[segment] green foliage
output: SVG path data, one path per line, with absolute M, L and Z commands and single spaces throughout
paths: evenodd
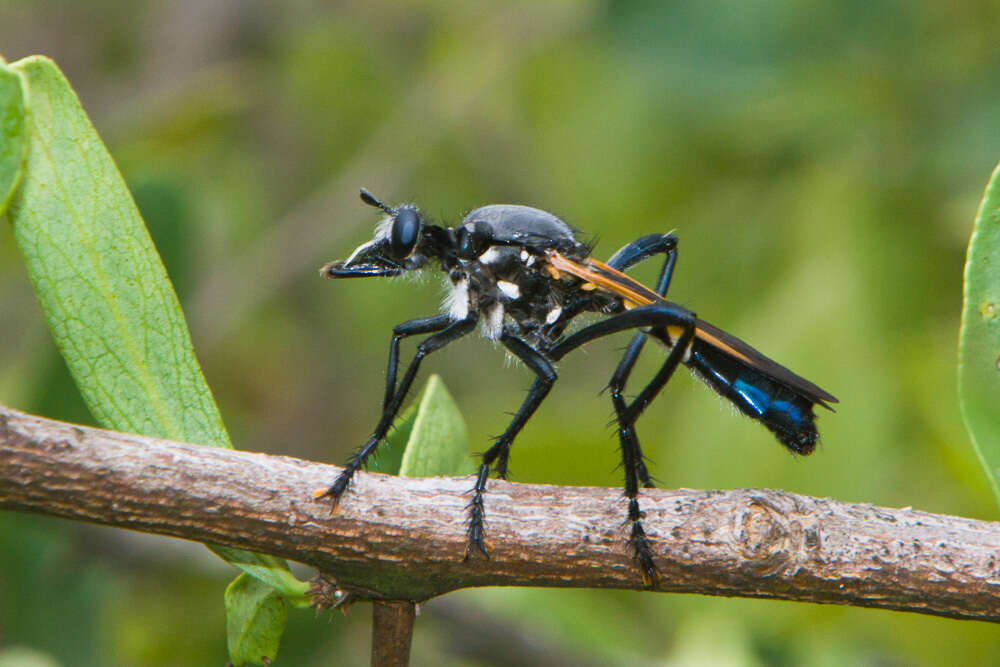
M 421 477 L 445 475 L 463 475 L 473 472 L 473 460 L 470 454 L 467 427 L 459 409 L 439 376 L 431 375 L 428 380 L 418 407 L 410 436 L 403 455 L 399 474 L 408 477 Z
M 218 447 L 231 447 L 229 438 L 194 353 L 181 308 L 162 263 L 121 176 L 62 73 L 50 59 L 33 57 L 13 63 L 2 81 L 18 83 L 23 75 L 31 100 L 30 113 L 24 113 L 30 138 L 22 182 L 10 203 L 10 219 L 31 280 L 53 337 L 91 413 L 107 428 Z M 308 585 L 293 578 L 282 558 L 208 545 L 229 562 L 300 604 Z M 1 87 L 0 109 L 16 108 L 22 88 L 18 84 Z M 284 617 L 271 616 L 272 621 L 284 624 Z M 268 630 L 280 634 L 280 627 Z
M 959 392 L 963 418 L 997 499 L 1000 503 L 1000 165 L 994 171 L 979 208 L 969 246 L 965 271 L 965 291 L 959 354 Z
M 464 475 L 472 472 L 474 462 L 470 452 L 467 426 L 457 405 L 439 375 L 431 374 L 421 393 L 395 421 L 393 428 L 369 465 L 370 471 L 412 477 L 446 475 Z
M 23 647 L 15 647 L 0 648 L 0 667 L 60 667 L 60 663 L 46 653 Z
M 164 268 L 122 178 L 60 70 L 47 58 L 31 57 L 11 66 L 25 76 L 31 93 L 30 146 L 24 178 L 10 206 L 10 218 L 35 291 L 56 342 L 92 414 L 107 428 L 218 447 L 232 447 L 222 421 L 196 359 L 181 309 Z
M 266 664 L 275 659 L 287 617 L 285 604 L 274 588 L 244 573 L 232 581 L 225 591 L 229 659 L 238 667 L 248 662 Z
M 281 594 L 284 599 L 290 603 L 300 607 L 308 606 L 308 598 L 306 594 L 309 588 L 309 584 L 295 578 L 290 571 L 286 562 L 282 559 L 264 554 L 259 554 L 220 545 L 206 545 L 228 562 Z

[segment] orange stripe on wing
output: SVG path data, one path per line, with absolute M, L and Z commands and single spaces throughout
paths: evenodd
M 569 259 L 554 251 L 548 251 L 547 256 L 550 265 L 558 272 L 568 273 L 622 298 L 626 301 L 626 307 L 644 306 L 664 300 L 654 291 L 623 273 L 593 258 L 586 258 L 582 264 Z M 715 347 L 720 349 L 753 366 L 755 361 L 720 338 L 696 325 L 695 336 Z M 682 327 L 669 326 L 665 327 L 672 338 L 677 339 L 682 333 Z
M 620 296 L 627 301 L 627 306 L 631 307 L 648 305 L 661 299 L 655 292 L 621 272 L 603 263 L 587 257 L 582 264 L 569 259 L 554 251 L 548 251 L 547 256 L 550 265 L 558 272 L 566 272 L 609 292 Z

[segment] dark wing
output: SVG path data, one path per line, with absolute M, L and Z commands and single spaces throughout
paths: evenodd
M 828 403 L 838 403 L 838 399 L 813 383 L 799 376 L 758 351 L 745 342 L 705 321 L 697 319 L 695 334 L 696 338 L 738 359 L 749 367 L 792 389 L 828 409 L 833 410 Z M 573 261 L 556 252 L 550 251 L 547 255 L 549 263 L 556 272 L 567 272 L 601 289 L 620 296 L 630 307 L 647 305 L 664 300 L 654 291 L 623 273 L 597 260 L 588 257 L 581 262 Z M 669 332 L 675 339 L 679 332 Z
M 813 383 L 798 375 L 763 354 L 745 342 L 705 321 L 698 319 L 696 323 L 696 337 L 739 358 L 755 370 L 791 388 L 826 408 L 833 410 L 828 403 L 839 403 L 838 399 Z

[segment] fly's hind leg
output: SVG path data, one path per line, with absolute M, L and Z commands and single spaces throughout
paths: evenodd
M 656 587 L 657 573 L 652 557 L 652 551 L 641 521 L 644 516 L 639 507 L 638 488 L 640 482 L 647 487 L 652 486 L 635 429 L 635 423 L 645 408 L 666 384 L 681 361 L 693 338 L 694 330 L 693 321 L 679 337 L 659 371 L 630 404 L 626 404 L 622 396 L 622 390 L 641 348 L 634 339 L 610 382 L 613 403 L 616 413 L 623 468 L 625 473 L 624 493 L 628 501 L 628 521 L 632 524 L 629 542 L 640 565 L 645 585 L 650 588 Z
M 625 477 L 624 492 L 628 502 L 627 520 L 631 525 L 629 543 L 639 564 L 644 584 L 651 589 L 657 585 L 658 577 L 651 546 L 642 523 L 643 515 L 639 505 L 638 494 L 640 479 L 649 484 L 648 473 L 642 461 L 641 449 L 635 431 L 635 422 L 645 408 L 666 384 L 684 357 L 694 335 L 696 319 L 693 313 L 673 304 L 662 302 L 638 308 L 616 315 L 578 331 L 554 347 L 550 355 L 555 361 L 582 344 L 623 330 L 649 327 L 661 329 L 680 328 L 681 332 L 659 371 L 632 402 L 627 405 L 622 395 L 622 390 L 641 349 L 641 343 L 634 339 L 611 380 L 613 402 L 618 420 L 618 431 Z
M 676 364 L 669 366 L 669 360 L 663 366 L 669 369 L 657 387 L 658 376 L 635 400 L 631 410 L 626 404 L 623 394 L 626 383 L 647 339 L 646 335 L 640 332 L 634 336 L 609 383 L 609 388 L 616 416 L 625 478 L 625 492 L 629 502 L 628 521 L 632 523 L 629 542 L 641 566 L 644 581 L 649 588 L 655 585 L 656 572 L 647 538 L 641 523 L 642 514 L 638 505 L 638 483 L 649 489 L 653 485 L 635 429 L 635 422 L 639 414 L 668 380 Z M 668 290 L 677 258 L 677 239 L 671 234 L 645 236 L 619 250 L 607 263 L 613 268 L 623 271 L 640 262 L 661 253 L 666 255 L 657 283 L 656 291 L 662 298 Z
M 664 260 L 657 283 L 656 291 L 661 297 L 665 296 L 670 284 L 677 258 L 677 238 L 672 234 L 650 234 L 642 237 L 623 247 L 608 260 L 607 265 L 620 271 L 625 271 L 631 267 L 656 255 L 665 254 Z M 634 464 L 639 481 L 645 488 L 652 488 L 653 484 L 634 430 L 634 423 L 628 426 L 627 432 L 623 434 L 622 425 L 622 417 L 626 409 L 622 394 L 626 383 L 647 339 L 646 335 L 640 332 L 634 336 L 608 385 L 619 425 L 619 434 L 624 452 L 626 439 L 634 444 L 635 452 Z

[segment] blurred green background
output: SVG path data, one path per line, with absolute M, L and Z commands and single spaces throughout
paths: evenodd
M 819 416 L 823 442 L 814 456 L 797 459 L 688 376 L 677 376 L 638 427 L 661 487 L 773 487 L 818 496 L 993 519 L 999 514 L 962 426 L 956 400 L 955 362 L 965 244 L 983 188 L 1000 155 L 1000 7 L 989 1 L 745 2 L 343 2 L 0 2 L 0 53 L 9 61 L 39 52 L 61 65 L 131 186 L 185 307 L 200 360 L 237 447 L 340 463 L 368 434 L 378 416 L 391 325 L 436 311 L 443 293 L 437 280 L 324 282 L 316 270 L 369 238 L 377 215 L 356 198 L 361 185 L 390 202 L 415 201 L 434 219 L 451 224 L 483 203 L 526 203 L 549 210 L 596 237 L 599 258 L 644 233 L 676 230 L 682 244 L 671 297 L 839 396 L 838 413 Z M 853 608 L 631 592 L 626 591 L 465 590 L 428 603 L 417 623 L 412 664 L 918 665 L 992 663 L 1000 659 L 1000 635 L 994 625 Z M 222 591 L 235 572 L 196 544 L 8 512 L 0 516 L 0 660 L 9 646 L 36 648 L 63 665 L 223 665 L 226 659 Z M 600 395 L 627 337 L 573 355 L 560 366 L 561 381 L 515 445 L 511 466 L 515 481 L 614 486 L 621 484 L 609 400 Z M 0 401 L 21 410 L 92 424 L 45 329 L 8 226 L 0 226 L 0 302 L 6 314 L 0 347 Z M 424 364 L 442 375 L 465 413 L 476 450 L 502 429 L 532 379 L 529 371 L 505 363 L 503 351 L 471 337 Z M 293 610 L 277 665 L 368 664 L 369 610 L 363 604 L 330 622 Z M 653 372 L 662 354 L 651 347 L 635 377 Z

